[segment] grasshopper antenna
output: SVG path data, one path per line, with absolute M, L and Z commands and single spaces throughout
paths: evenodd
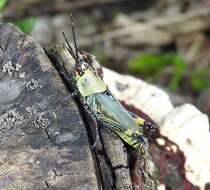
M 62 32 L 63 37 L 66 43 L 66 45 L 65 45 L 68 50 L 75 60 L 76 60 L 76 57 L 72 48 L 68 41 L 66 36 L 64 32 Z
M 73 17 L 71 12 L 70 16 L 72 29 L 73 37 L 74 44 L 75 48 L 76 60 L 79 64 L 79 58 L 77 45 L 76 40 L 75 27 Z

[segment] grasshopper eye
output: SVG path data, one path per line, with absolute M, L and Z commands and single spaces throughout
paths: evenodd
M 82 67 L 82 71 L 85 72 L 86 70 L 86 68 L 84 67 Z
M 73 77 L 76 77 L 76 72 L 75 71 L 72 73 Z

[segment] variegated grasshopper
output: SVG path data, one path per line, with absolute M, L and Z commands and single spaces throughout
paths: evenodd
M 55 46 L 47 51 L 49 56 L 56 65 L 59 65 L 59 70 L 60 72 L 70 84 L 72 88 L 76 93 L 80 100 L 86 112 L 96 121 L 98 125 L 107 129 L 115 133 L 126 143 L 136 149 L 139 149 L 143 154 L 147 149 L 148 144 L 146 139 L 143 134 L 142 127 L 145 127 L 150 129 L 154 129 L 158 127 L 155 123 L 147 121 L 126 110 L 121 104 L 113 95 L 109 90 L 107 86 L 101 78 L 96 74 L 94 70 L 84 59 L 78 52 L 77 47 L 74 24 L 73 20 L 71 19 L 74 42 L 75 49 L 73 50 L 66 37 L 64 33 L 63 34 L 65 40 L 64 44 Z

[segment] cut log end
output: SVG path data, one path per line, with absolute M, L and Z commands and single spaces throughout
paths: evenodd
M 122 190 L 130 189 L 156 189 L 157 184 L 153 172 L 154 165 L 148 163 L 147 158 L 135 151 L 125 147 L 119 137 L 110 133 L 105 130 L 101 129 L 101 148 L 91 152 L 91 139 L 94 134 L 94 129 L 89 119 L 79 111 L 78 106 L 72 99 L 66 104 L 60 104 L 54 109 L 45 109 L 47 106 L 65 98 L 69 92 L 64 84 L 62 80 L 43 50 L 35 40 L 19 31 L 17 28 L 9 24 L 0 24 L 0 53 L 1 57 L 0 68 L 0 169 L 1 173 L 0 178 L 0 189 L 92 189 L 124 189 Z

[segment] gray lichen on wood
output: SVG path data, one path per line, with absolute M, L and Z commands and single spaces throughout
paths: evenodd
M 2 133 L 6 131 L 16 127 L 17 126 L 21 125 L 23 121 L 23 116 L 19 114 L 21 113 L 14 111 L 16 110 L 10 110 L 8 111 L 2 115 L 0 117 L 0 133 Z
M 38 88 L 42 88 L 42 85 L 36 80 L 32 78 L 32 79 L 28 81 L 24 81 L 23 84 L 23 86 L 29 90 L 34 90 Z
M 31 37 L 27 36 L 10 24 L 0 24 L 0 53 L 1 57 L 0 68 L 0 106 L 1 124 L 5 124 L 5 122 L 17 123 L 18 125 L 0 134 L 0 190 L 9 189 L 13 190 L 20 189 L 98 189 L 97 178 L 95 174 L 95 169 L 85 127 L 79 112 L 74 102 L 70 100 L 67 105 L 57 109 L 56 111 L 45 111 L 42 119 L 38 118 L 39 122 L 45 122 L 47 118 L 50 122 L 48 128 L 44 130 L 39 128 L 34 127 L 33 122 L 27 115 L 28 114 L 27 107 L 32 107 L 36 109 L 41 105 L 62 99 L 67 96 L 68 92 L 57 73 L 42 49 Z M 36 78 L 44 88 L 36 88 L 32 90 L 28 90 L 22 85 L 24 81 L 29 81 Z M 16 69 L 10 71 L 10 76 L 5 65 L 8 61 L 12 63 L 8 65 Z M 25 73 L 24 77 L 20 77 L 19 73 Z M 16 66 L 21 65 L 18 72 Z M 4 65 L 6 73 L 2 71 Z M 23 123 L 22 120 L 26 119 Z

